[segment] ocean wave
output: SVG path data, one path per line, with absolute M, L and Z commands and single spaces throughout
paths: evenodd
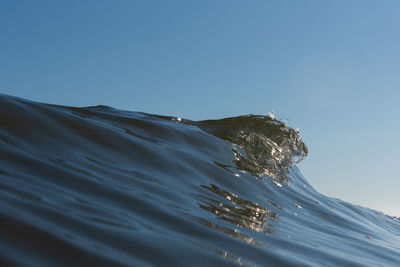
M 324 196 L 315 191 L 301 174 L 295 163 L 307 156 L 308 150 L 297 132 L 271 116 L 249 115 L 218 120 L 192 121 L 185 119 L 118 110 L 107 106 L 98 106 L 82 108 L 43 104 L 0 94 L 0 264 L 6 265 L 41 266 L 45 265 L 186 266 L 281 266 L 285 265 L 396 266 L 400 261 L 400 223 L 397 218 L 388 216 L 376 211 Z

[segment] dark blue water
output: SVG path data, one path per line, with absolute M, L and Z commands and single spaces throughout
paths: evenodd
M 308 183 L 294 164 L 305 157 L 308 151 L 297 132 L 270 116 L 245 116 L 220 120 L 196 122 L 135 112 L 123 111 L 104 106 L 79 108 L 42 104 L 0 94 L 0 265 L 51 266 L 244 266 L 400 266 L 400 223 L 398 219 L 367 208 L 354 205 L 319 194 Z

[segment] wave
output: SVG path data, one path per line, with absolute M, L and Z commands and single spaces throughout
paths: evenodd
M 301 174 L 295 163 L 305 158 L 309 151 L 297 132 L 271 116 L 249 115 L 218 120 L 192 121 L 184 119 L 119 110 L 105 106 L 86 107 L 82 108 L 44 104 L 0 94 L 0 255 L 0 264 L 5 265 L 41 266 L 45 265 L 186 266 L 292 266 L 348 265 L 395 266 L 400 262 L 400 223 L 398 219 L 370 209 L 327 197 L 315 191 Z
M 213 120 L 203 121 L 198 124 L 200 128 L 222 139 L 226 140 L 235 145 L 233 151 L 236 157 L 235 162 L 236 168 L 242 171 L 246 171 L 257 177 L 264 175 L 274 178 L 278 180 L 287 182 L 290 177 L 289 171 L 293 166 L 295 162 L 299 162 L 305 158 L 308 153 L 308 149 L 299 136 L 298 132 L 288 127 L 288 125 L 275 119 L 271 116 L 251 115 L 243 116 L 218 120 Z

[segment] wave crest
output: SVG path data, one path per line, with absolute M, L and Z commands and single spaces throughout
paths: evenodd
M 245 116 L 234 117 L 217 120 L 208 120 L 199 122 L 199 127 L 215 136 L 233 143 L 234 145 L 233 150 L 236 156 L 235 161 L 236 168 L 242 171 L 246 171 L 259 178 L 265 174 L 273 178 L 286 183 L 290 178 L 289 170 L 296 163 L 304 159 L 308 153 L 308 149 L 306 145 L 300 137 L 298 131 L 291 128 L 285 123 L 277 120 L 271 116 L 253 115 L 247 115 Z

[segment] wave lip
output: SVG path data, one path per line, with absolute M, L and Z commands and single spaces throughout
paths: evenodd
M 210 133 L 235 145 L 233 151 L 236 157 L 235 162 L 236 166 L 239 170 L 246 171 L 259 178 L 264 174 L 281 181 L 287 182 L 291 178 L 289 172 L 293 165 L 304 159 L 308 153 L 308 148 L 300 137 L 298 132 L 287 126 L 287 124 L 277 120 L 273 116 L 253 115 L 247 115 L 217 120 L 208 120 L 199 122 L 199 127 Z

